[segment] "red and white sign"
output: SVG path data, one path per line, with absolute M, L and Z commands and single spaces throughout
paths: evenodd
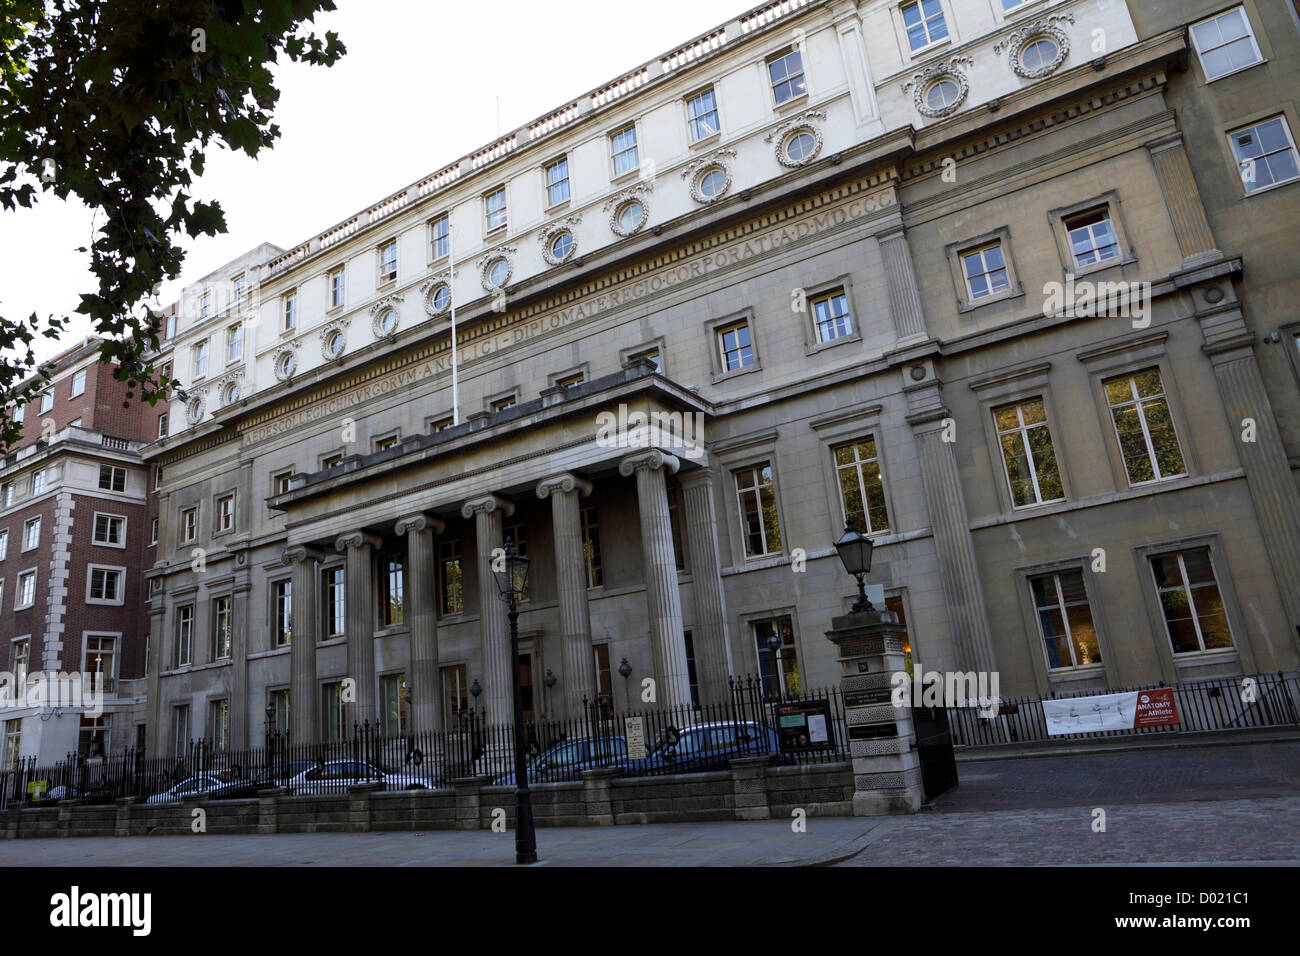
M 1180 722 L 1173 692 L 1169 687 L 1160 689 L 1042 701 L 1048 732 L 1051 736 L 1121 730 L 1129 730 L 1145 727 L 1176 724 Z

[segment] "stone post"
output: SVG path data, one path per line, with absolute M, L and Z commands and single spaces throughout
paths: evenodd
M 544 480 L 537 485 L 536 492 L 540 499 L 551 498 L 556 573 L 563 665 L 562 685 L 563 718 L 583 717 L 583 698 L 595 696 L 594 656 L 592 646 L 586 572 L 580 516 L 579 497 L 591 495 L 592 484 L 571 474 L 562 474 Z
M 420 514 L 398 520 L 395 527 L 396 535 L 407 537 L 407 618 L 410 630 L 410 657 L 409 676 L 412 698 L 412 722 L 416 733 L 434 732 L 441 729 L 441 678 L 436 624 L 434 535 L 444 532 L 445 524 L 435 517 Z
M 711 472 L 701 467 L 681 477 L 686 544 L 695 598 L 695 616 L 693 643 L 701 703 L 727 702 L 730 698 L 728 679 L 732 674 L 731 651 L 718 545 L 716 536 L 718 525 Z
M 619 471 L 625 477 L 636 474 L 643 558 L 653 663 L 653 675 L 657 689 L 657 703 L 666 707 L 687 707 L 691 705 L 689 681 L 685 652 L 683 626 L 664 470 L 676 473 L 681 463 L 675 457 L 657 449 L 628 456 L 620 462 Z
M 475 519 L 480 617 L 480 662 L 485 705 L 488 722 L 503 724 L 511 722 L 513 713 L 513 686 L 511 650 L 507 632 L 507 616 L 491 568 L 494 549 L 502 547 L 502 517 L 514 515 L 514 504 L 493 494 L 466 501 L 462 507 L 462 517 Z
M 612 800 L 612 780 L 622 772 L 616 768 L 595 768 L 581 771 L 586 820 L 587 825 L 610 826 L 615 824 Z
M 918 812 L 923 802 L 923 784 L 911 709 L 892 705 L 891 675 L 905 671 L 904 640 L 906 629 L 896 623 L 884 621 L 880 612 L 843 615 L 832 619 L 832 630 L 825 633 L 838 649 L 848 740 L 854 775 L 853 815 L 859 816 Z
M 769 755 L 734 758 L 729 761 L 733 785 L 735 804 L 735 818 L 739 820 L 766 820 L 771 818 L 771 813 L 767 790 L 767 768 L 771 758 Z

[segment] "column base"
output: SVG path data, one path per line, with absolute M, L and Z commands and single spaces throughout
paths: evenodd
M 853 816 L 897 815 L 918 813 L 923 803 L 923 792 L 918 788 L 909 788 L 902 790 L 880 791 L 856 791 L 852 797 Z

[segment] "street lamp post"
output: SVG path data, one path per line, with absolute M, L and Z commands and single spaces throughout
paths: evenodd
M 527 764 L 524 743 L 522 691 L 519 670 L 518 616 L 517 601 L 526 588 L 530 561 L 527 557 L 516 554 L 512 540 L 508 538 L 505 543 L 504 570 L 493 570 L 501 596 L 508 604 L 512 657 L 512 676 L 514 711 L 516 805 L 516 864 L 529 864 L 537 862 L 535 830 L 527 777 Z
M 781 696 L 781 663 L 779 653 L 782 646 L 781 638 L 774 627 L 766 642 L 771 657 L 772 673 L 772 696 L 778 700 Z
M 873 544 L 872 540 L 858 531 L 852 518 L 848 518 L 843 535 L 835 542 L 834 546 L 847 572 L 855 577 L 858 585 L 858 598 L 851 610 L 852 614 L 867 613 L 877 613 L 866 594 L 864 580 L 871 567 Z

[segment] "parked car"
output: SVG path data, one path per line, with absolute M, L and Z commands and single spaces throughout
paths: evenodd
M 688 773 L 727 769 L 730 760 L 738 757 L 780 753 L 778 737 L 774 731 L 762 724 L 752 721 L 721 721 L 690 726 L 681 730 L 670 728 L 643 760 L 629 761 L 624 768 L 627 776 L 673 773 Z
M 610 766 L 621 767 L 626 764 L 628 756 L 626 738 L 621 736 L 578 738 L 560 742 L 532 760 L 528 767 L 528 779 L 530 784 L 549 780 L 574 779 L 579 770 Z M 494 781 L 494 785 L 516 786 L 516 776 L 513 771 L 499 775 Z
M 148 797 L 146 803 L 155 804 L 181 801 L 182 797 L 204 793 L 222 786 L 227 782 L 213 774 L 201 774 L 186 778 L 165 791 Z
M 316 763 L 286 780 L 283 785 L 296 795 L 308 795 L 342 792 L 348 785 L 360 783 L 382 783 L 385 790 L 435 789 L 437 785 L 432 777 L 408 771 L 387 772 L 365 761 L 345 760 L 334 760 Z
M 301 760 L 287 762 L 264 770 L 249 778 L 231 779 L 204 794 L 207 799 L 240 799 L 255 798 L 260 790 L 288 785 L 288 781 L 300 774 L 316 766 L 314 761 Z

